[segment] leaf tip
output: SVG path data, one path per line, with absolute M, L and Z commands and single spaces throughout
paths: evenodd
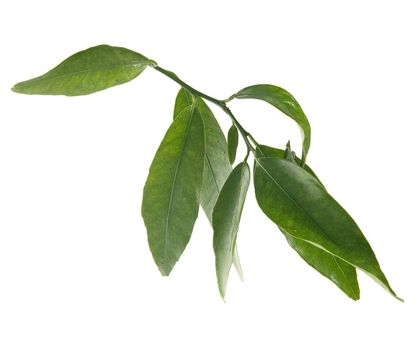
M 172 270 L 172 267 L 171 267 L 167 265 L 162 265 L 158 264 L 158 268 L 160 272 L 163 277 L 168 277 L 170 274 Z
M 225 291 L 222 290 L 222 288 L 219 288 L 219 292 L 220 296 L 224 303 L 226 303 L 225 295 Z
M 356 293 L 351 295 L 348 294 L 348 295 L 353 301 L 357 301 L 360 300 L 360 293 Z
M 402 303 L 405 303 L 404 299 L 401 298 L 396 295 L 394 295 L 395 298 Z
M 11 87 L 11 91 L 16 92 L 14 93 L 18 93 L 20 92 L 19 89 L 19 83 L 16 84 Z

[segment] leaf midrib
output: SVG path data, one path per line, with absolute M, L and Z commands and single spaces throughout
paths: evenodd
M 357 295 L 354 290 L 350 282 L 347 277 L 347 276 L 341 267 L 338 261 L 337 262 L 337 257 L 331 254 L 331 255 L 333 258 L 335 263 L 340 271 L 344 277 L 347 284 L 352 293 L 354 298 L 357 298 Z M 354 268 L 354 267 L 352 264 L 351 266 Z
M 20 83 L 23 84 L 35 81 L 49 81 L 77 75 L 81 75 L 84 73 L 88 73 L 99 72 L 105 70 L 112 70 L 116 67 L 120 67 L 123 68 L 128 66 L 132 67 L 141 66 L 145 64 L 136 61 L 126 63 L 122 64 L 115 64 L 103 66 L 99 69 L 99 68 L 88 69 L 80 70 L 69 73 L 65 73 L 51 77 L 46 76 L 44 76 L 54 72 L 51 71 L 39 77 Z M 17 84 L 18 87 L 21 84 Z
M 174 178 L 172 184 L 170 198 L 168 206 L 168 212 L 166 220 L 165 229 L 165 233 L 164 256 L 164 263 L 166 266 L 167 260 L 167 250 L 168 234 L 169 220 L 171 215 L 172 209 L 172 202 L 174 193 L 175 185 L 177 179 L 182 158 L 183 158 L 185 149 L 191 126 L 193 117 L 193 113 L 195 108 L 192 106 L 189 116 L 189 120 L 183 143 L 181 150 L 180 156 L 179 156 L 175 170 Z

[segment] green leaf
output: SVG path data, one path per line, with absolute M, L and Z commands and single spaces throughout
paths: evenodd
M 310 147 L 311 137 L 311 128 L 307 118 L 301 107 L 293 96 L 287 91 L 277 86 L 266 84 L 260 84 L 247 87 L 239 91 L 239 92 L 232 96 L 241 99 L 257 99 L 262 100 L 272 105 L 297 122 L 301 129 L 303 137 L 302 158 L 302 164 L 306 162 L 306 157 Z
M 236 166 L 226 181 L 220 193 L 215 206 L 212 219 L 214 229 L 213 244 L 216 260 L 216 269 L 219 291 L 224 300 L 227 283 L 231 266 L 233 262 L 234 252 L 236 245 L 236 239 L 243 207 L 250 180 L 250 173 L 248 164 L 245 161 Z
M 334 283 L 347 295 L 354 300 L 360 299 L 360 292 L 355 268 L 351 265 L 329 253 L 303 240 L 293 237 L 279 227 L 280 231 L 284 234 L 287 241 L 292 248 L 300 255 L 302 259 L 320 273 L 329 279 Z M 296 164 L 294 153 L 290 148 L 290 143 L 288 143 L 285 150 L 278 149 L 262 145 L 257 146 L 258 157 L 275 157 L 288 160 Z M 315 174 L 309 166 L 305 164 L 304 169 L 309 173 L 318 179 Z
M 393 291 L 381 269 L 372 249 L 357 225 L 347 212 L 331 197 L 319 181 L 302 168 L 287 160 L 269 157 L 267 158 L 256 158 L 254 178 L 255 191 L 258 204 L 266 215 L 285 232 L 292 237 L 305 241 L 343 260 L 349 264 L 364 271 L 393 295 L 399 299 Z
M 290 141 L 288 141 L 286 145 L 286 147 L 284 151 L 284 159 L 286 159 L 293 162 L 293 163 L 297 164 L 296 159 L 296 154 L 291 149 Z
M 227 144 L 223 132 L 209 107 L 200 97 L 194 96 L 185 89 L 181 88 L 176 98 L 174 110 L 174 119 L 176 119 L 180 113 L 192 106 L 198 109 L 203 120 L 205 137 L 205 151 L 203 185 L 200 198 L 200 202 L 210 222 L 211 222 L 213 209 L 220 191 L 230 173 L 232 168 L 229 162 L 227 150 Z
M 113 86 L 125 83 L 135 78 L 149 65 L 154 65 L 155 63 L 142 55 L 136 52 L 124 48 L 105 45 L 99 45 L 77 53 L 71 56 L 50 71 L 36 78 L 18 83 L 12 88 L 13 92 L 28 94 L 55 95 L 66 95 L 70 96 L 85 95 L 109 88 Z
M 228 132 L 228 152 L 230 164 L 234 164 L 236 158 L 236 154 L 238 145 L 238 131 L 235 125 L 232 125 Z
M 227 178 L 232 170 L 228 156 L 226 139 L 220 126 L 209 107 L 200 97 L 194 96 L 185 89 L 181 88 L 177 95 L 174 110 L 174 120 L 186 107 L 195 106 L 199 110 L 204 124 L 205 136 L 205 156 L 204 165 L 203 184 L 200 197 L 200 203 L 210 223 L 212 223 L 212 217 L 213 209 L 221 189 Z M 240 278 L 243 279 L 242 271 L 238 254 L 235 248 L 234 265 Z
M 163 276 L 168 275 L 180 257 L 190 239 L 195 221 L 198 214 L 200 192 L 203 178 L 204 156 L 204 128 L 200 112 L 195 106 L 191 106 L 180 113 L 169 128 L 152 162 L 143 193 L 142 214 L 147 230 L 150 249 L 157 265 Z

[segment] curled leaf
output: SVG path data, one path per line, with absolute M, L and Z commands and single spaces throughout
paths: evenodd
M 233 96 L 239 99 L 257 99 L 262 100 L 272 105 L 291 118 L 296 121 L 300 128 L 301 128 L 303 140 L 302 155 L 302 165 L 305 163 L 307 154 L 309 150 L 311 141 L 311 128 L 308 120 L 300 105 L 292 95 L 287 91 L 280 87 L 268 84 L 260 84 L 247 87 L 241 90 Z

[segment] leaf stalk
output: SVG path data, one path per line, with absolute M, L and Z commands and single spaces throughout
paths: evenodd
M 249 140 L 251 139 L 254 144 L 257 145 L 255 140 L 250 133 L 243 128 L 226 104 L 232 99 L 220 100 L 210 96 L 194 88 L 182 80 L 174 73 L 161 67 L 157 65 L 151 65 L 153 68 L 177 83 L 181 86 L 187 90 L 192 94 L 200 97 L 216 105 L 222 109 L 230 118 L 233 123 L 239 131 L 246 145 L 248 152 L 251 151 L 255 154 L 255 149 Z

